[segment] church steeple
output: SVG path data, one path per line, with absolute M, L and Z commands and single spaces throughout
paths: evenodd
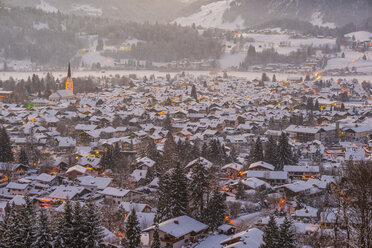
M 70 90 L 73 94 L 73 83 L 71 74 L 71 70 L 70 63 L 68 65 L 68 73 L 66 81 L 66 90 Z
M 67 77 L 70 78 L 71 78 L 71 73 L 70 62 L 68 65 L 68 73 Z

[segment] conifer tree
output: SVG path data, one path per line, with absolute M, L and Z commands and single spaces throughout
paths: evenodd
M 170 116 L 168 112 L 163 122 L 163 127 L 170 132 L 171 130 L 172 132 L 172 121 Z
M 261 245 L 260 248 L 279 248 L 279 230 L 277 224 L 273 215 L 271 215 L 268 223 L 265 227 L 264 229 L 263 240 L 264 244 Z
M 237 189 L 235 197 L 238 200 L 244 200 L 245 198 L 245 191 L 243 182 L 240 179 L 237 185 Z
M 192 171 L 189 191 L 190 193 L 190 200 L 192 204 L 193 207 L 194 217 L 199 220 L 203 220 L 204 216 L 205 207 L 204 200 L 204 196 L 208 193 L 210 184 L 208 174 L 208 172 L 204 166 L 199 162 L 194 166 L 194 167 Z
M 294 160 L 291 148 L 288 142 L 288 138 L 286 134 L 283 131 L 279 139 L 278 150 L 278 159 L 277 170 L 282 170 L 284 166 L 285 165 L 289 165 L 294 163 Z
M 126 235 L 128 243 L 128 248 L 138 248 L 140 245 L 140 241 L 141 231 L 135 209 L 133 208 L 127 221 L 126 228 Z
M 1 128 L 0 129 L 0 162 L 13 162 L 14 158 L 12 150 L 9 136 L 5 128 L 3 127 Z
M 154 223 L 154 227 L 153 240 L 151 246 L 151 248 L 161 248 L 161 245 L 159 233 L 159 225 L 157 216 L 155 214 Z
M 263 161 L 264 159 L 263 153 L 262 142 L 259 136 L 256 140 L 253 153 L 252 162 L 254 162 Z
M 280 234 L 279 243 L 278 247 L 285 248 L 294 248 L 296 247 L 295 240 L 295 233 L 294 233 L 291 221 L 286 217 L 285 217 L 284 221 L 280 226 Z
M 71 202 L 68 198 L 64 206 L 64 211 L 58 219 L 56 228 L 55 233 L 55 237 L 54 246 L 58 248 L 73 247 L 74 240 L 73 239 L 73 211 L 72 207 Z
M 178 159 L 178 155 L 177 146 L 171 133 L 172 132 L 168 132 L 164 146 L 164 150 L 163 161 L 162 165 L 161 172 L 164 172 L 170 169 L 170 168 L 174 168 Z
M 104 234 L 103 231 L 101 224 L 101 220 L 99 212 L 96 206 L 93 201 L 91 199 L 86 203 L 84 211 L 85 215 L 83 218 L 84 220 L 85 241 L 86 247 L 95 248 L 97 248 L 102 247 L 103 243 Z
M 26 195 L 25 200 L 26 204 L 21 208 L 20 213 L 20 223 L 18 223 L 18 227 L 22 236 L 21 237 L 21 243 L 22 243 L 24 247 L 31 247 L 35 240 L 35 229 L 36 215 L 32 203 L 31 199 L 27 196 Z
M 158 198 L 158 202 L 157 213 L 158 221 L 164 221 L 168 219 L 172 218 L 171 211 L 173 203 L 173 200 L 171 196 L 172 189 L 171 186 L 171 179 L 170 174 L 166 173 L 162 175 L 161 175 L 159 179 Z
M 194 101 L 198 101 L 196 88 L 195 85 L 193 85 L 191 91 L 191 97 L 192 97 L 196 100 Z
M 5 208 L 5 214 L 3 222 L 0 223 L 0 238 L 1 244 L 0 242 L 0 247 L 5 248 L 12 247 L 16 244 L 16 240 L 18 239 L 16 234 L 16 230 L 18 219 L 14 203 L 12 205 L 8 204 Z
M 27 153 L 25 149 L 23 147 L 20 152 L 19 159 L 19 163 L 25 165 L 29 166 L 27 165 L 29 165 L 29 161 Z
M 175 169 L 172 174 L 171 181 L 171 190 L 172 188 L 171 195 L 173 204 L 172 209 L 172 217 L 176 217 L 184 215 L 186 215 L 188 211 L 188 203 L 187 182 L 187 178 L 183 169 L 180 165 L 180 163 L 177 163 L 177 165 Z
M 85 222 L 82 208 L 80 202 L 79 203 L 78 201 L 74 203 L 73 208 L 73 230 L 74 242 L 73 247 L 80 248 L 87 246 L 84 239 L 86 234 L 85 230 L 85 225 L 84 227 Z
M 276 140 L 271 136 L 270 136 L 265 146 L 265 154 L 264 161 L 276 167 L 278 159 L 278 154 L 277 149 L 278 149 Z
M 38 224 L 36 230 L 35 240 L 33 244 L 32 243 L 32 248 L 51 248 L 53 247 L 52 242 L 52 236 L 51 231 L 49 227 L 49 222 L 47 214 L 45 209 L 41 209 L 38 216 Z
M 223 196 L 216 186 L 216 188 L 213 191 L 212 197 L 208 203 L 207 206 L 207 223 L 211 230 L 216 230 L 219 226 L 223 224 L 225 219 L 226 208 L 225 200 Z

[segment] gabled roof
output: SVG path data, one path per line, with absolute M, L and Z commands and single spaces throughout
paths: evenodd
M 262 167 L 269 170 L 273 171 L 275 168 L 274 166 L 270 164 L 263 161 L 257 161 L 259 162 L 252 163 L 249 168 L 250 169 L 260 167 Z
M 184 215 L 185 216 L 181 216 L 174 218 L 170 219 L 159 224 L 159 230 L 168 234 L 176 238 L 182 237 L 183 236 L 189 233 L 193 232 L 197 233 L 207 229 L 209 227 L 208 226 L 188 216 Z M 148 231 L 152 230 L 155 226 L 152 226 L 142 231 Z

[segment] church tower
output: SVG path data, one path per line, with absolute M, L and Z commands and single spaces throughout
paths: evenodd
M 73 81 L 71 75 L 71 71 L 70 64 L 69 62 L 68 69 L 68 73 L 66 83 L 66 90 L 70 90 L 73 94 Z

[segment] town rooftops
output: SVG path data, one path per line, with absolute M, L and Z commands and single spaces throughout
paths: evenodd
M 48 183 L 54 180 L 56 177 L 55 175 L 51 175 L 44 173 L 41 174 L 36 177 L 37 182 L 38 181 L 44 182 L 48 182 Z
M 296 133 L 306 133 L 315 134 L 323 130 L 323 131 L 325 130 L 321 127 L 314 127 L 304 126 L 290 125 L 289 127 L 285 129 L 285 132 Z
M 289 172 L 312 172 L 317 173 L 321 170 L 319 170 L 319 166 L 298 166 L 286 165 L 283 170 Z

